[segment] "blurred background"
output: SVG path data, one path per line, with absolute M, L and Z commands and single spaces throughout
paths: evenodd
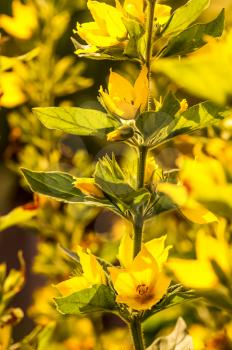
M 128 156 L 127 147 L 117 144 L 107 145 L 94 138 L 65 135 L 57 131 L 45 129 L 32 113 L 32 108 L 40 106 L 73 106 L 101 108 L 97 98 L 99 85 L 105 86 L 110 67 L 133 79 L 139 67 L 131 63 L 123 63 L 80 59 L 74 53 L 74 49 L 71 39 L 77 21 L 82 23 L 91 20 L 84 0 L 40 0 L 22 1 L 0 0 L 0 17 L 2 69 L 0 77 L 0 91 L 3 95 L 0 106 L 0 263 L 6 263 L 8 271 L 19 266 L 18 251 L 22 250 L 26 265 L 26 283 L 12 301 L 12 307 L 20 307 L 24 312 L 24 317 L 14 329 L 13 334 L 14 341 L 19 341 L 37 327 L 38 331 L 50 325 L 50 344 L 56 349 L 95 349 L 101 343 L 101 349 L 113 349 L 113 344 L 125 344 L 125 349 L 129 349 L 127 332 L 119 320 L 108 316 L 96 315 L 86 318 L 63 317 L 56 312 L 51 301 L 56 292 L 52 285 L 68 277 L 72 268 L 62 253 L 60 245 L 72 249 L 78 244 L 88 247 L 95 253 L 114 263 L 119 239 L 126 230 L 130 230 L 126 223 L 111 213 L 87 206 L 62 204 L 44 197 L 35 198 L 26 184 L 20 172 L 20 166 L 35 170 L 62 170 L 81 177 L 91 176 L 97 159 L 106 153 L 114 152 L 123 162 Z M 146 323 L 146 335 L 148 340 L 158 334 L 162 328 L 172 326 L 179 315 L 184 316 L 192 328 L 192 334 L 197 334 L 196 341 L 205 337 L 214 329 L 219 329 L 227 316 L 220 314 L 217 325 L 210 315 L 216 315 L 218 311 L 209 309 L 203 302 L 196 310 L 190 302 L 184 309 L 180 307 L 171 309 L 168 314 L 164 312 L 157 318 Z M 193 256 L 194 238 L 200 226 L 185 220 L 179 213 L 168 213 L 151 220 L 146 227 L 146 239 L 168 233 L 168 239 L 174 246 L 174 252 L 185 257 Z M 231 134 L 222 124 L 221 129 L 211 129 L 193 137 L 180 138 L 156 150 L 156 159 L 167 170 L 175 166 L 175 159 L 182 154 L 192 154 L 196 139 L 204 145 L 207 137 L 214 139 L 225 135 L 226 141 L 230 140 Z M 226 7 L 226 22 L 228 26 L 232 20 L 232 5 L 230 0 L 212 0 L 211 5 L 202 15 L 201 21 L 208 21 L 216 17 L 222 8 Z M 177 87 L 161 75 L 154 78 L 154 93 L 159 97 L 158 91 L 162 91 L 169 87 L 176 91 Z M 178 90 L 179 97 L 188 99 L 190 104 L 198 102 L 197 98 L 187 95 L 185 91 Z M 162 1 L 175 8 L 187 1 Z M 12 216 L 6 215 L 14 210 Z M 97 334 L 102 334 L 100 341 Z

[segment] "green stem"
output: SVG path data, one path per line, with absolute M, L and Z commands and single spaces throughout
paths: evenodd
M 149 88 L 149 93 L 147 109 L 148 111 L 151 109 L 152 103 L 150 93 L 151 70 L 151 68 L 152 50 L 153 46 L 153 38 L 154 34 L 153 32 L 154 20 L 155 10 L 156 0 L 147 0 L 147 17 L 148 15 L 146 33 L 147 33 L 146 44 L 146 55 L 145 59 L 148 72 Z
M 137 350 L 143 350 L 145 349 L 145 345 L 143 340 L 143 336 L 141 323 L 139 319 L 136 318 L 132 320 L 130 324 L 130 329 L 134 345 L 134 349 Z
M 149 96 L 148 100 L 147 111 L 151 109 L 150 82 L 151 70 L 151 64 L 153 44 L 153 40 L 154 32 L 153 34 L 154 18 L 156 0 L 147 0 L 147 20 L 146 35 L 146 55 L 145 60 L 148 72 L 149 86 Z M 134 220 L 133 224 L 134 230 L 133 244 L 134 243 L 133 255 L 135 258 L 140 251 L 142 246 L 143 237 L 144 215 L 144 209 L 142 205 L 140 207 L 134 216 Z M 145 350 L 145 345 L 143 337 L 141 320 L 137 317 L 132 319 L 130 323 L 130 328 L 133 340 L 135 350 Z M 138 159 L 137 178 L 137 189 L 140 189 L 144 187 L 144 180 L 145 174 L 146 160 L 148 149 L 146 146 L 143 145 L 138 147 L 139 155 Z
M 138 164 L 137 173 L 137 188 L 139 189 L 144 187 L 144 178 L 145 174 L 146 158 L 148 150 L 147 146 L 143 146 L 143 145 L 138 148 L 139 154 Z
M 134 217 L 134 223 L 133 221 L 134 231 L 134 250 L 133 255 L 134 257 L 138 254 L 141 249 L 142 244 L 143 228 L 144 221 L 143 214 L 143 209 L 141 206 L 138 211 Z M 140 189 L 144 187 L 144 179 L 145 173 L 146 159 L 148 148 L 145 146 L 140 146 L 139 149 L 137 175 L 137 188 Z

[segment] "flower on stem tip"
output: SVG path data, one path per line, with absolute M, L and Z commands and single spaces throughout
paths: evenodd
M 138 113 L 142 113 L 145 109 L 148 100 L 149 90 L 147 72 L 147 68 L 143 66 L 133 86 L 129 81 L 117 73 L 111 71 L 110 73 L 108 87 L 108 92 L 104 91 L 101 85 L 99 92 L 100 94 L 100 101 L 105 108 L 111 113 L 118 116 L 123 119 L 134 119 Z
M 149 309 L 159 301 L 166 293 L 171 280 L 162 272 L 162 268 L 167 259 L 169 250 L 172 246 L 164 247 L 166 236 L 151 240 L 143 245 L 141 250 L 133 260 L 133 240 L 127 232 L 123 237 L 120 244 L 118 258 L 123 268 L 113 267 L 108 269 L 111 275 L 112 281 L 117 294 L 116 298 L 117 302 L 126 304 L 131 308 L 137 310 L 144 310 Z
M 77 23 L 77 34 L 91 46 L 94 48 L 90 51 L 97 51 L 97 47 L 110 47 L 120 45 L 122 44 L 127 35 L 127 30 L 123 22 L 122 17 L 122 13 L 116 8 L 107 4 L 96 1 L 89 0 L 87 3 L 88 8 L 90 11 L 94 21 L 81 24 Z M 78 55 L 79 50 L 75 51 Z
M 83 273 L 81 276 L 76 276 L 62 282 L 61 282 L 55 286 L 63 296 L 66 296 L 84 289 L 89 288 L 96 284 L 106 284 L 106 280 L 105 273 L 102 267 L 98 261 L 96 257 L 89 252 L 85 252 L 80 246 L 77 247 L 77 253 L 80 259 L 80 263 L 82 267 Z

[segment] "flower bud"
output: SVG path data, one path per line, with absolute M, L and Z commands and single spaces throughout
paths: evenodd
M 123 141 L 128 139 L 132 137 L 133 137 L 134 133 L 134 129 L 132 127 L 128 126 L 123 126 L 119 128 L 118 129 L 111 132 L 107 134 L 107 141 L 112 141 L 110 142 L 117 141 Z
M 95 184 L 94 179 L 90 178 L 79 178 L 74 180 L 76 181 L 73 183 L 74 187 L 79 189 L 82 193 L 88 196 L 96 197 L 99 198 L 103 198 L 104 196 L 104 194 L 100 188 Z

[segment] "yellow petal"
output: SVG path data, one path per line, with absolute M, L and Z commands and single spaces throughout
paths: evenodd
M 164 235 L 159 238 L 156 238 L 152 240 L 145 243 L 145 246 L 150 253 L 155 259 L 160 267 L 166 262 L 168 257 L 169 251 L 172 247 L 173 246 L 167 246 L 165 249 L 165 243 L 167 236 L 168 235 Z
M 77 250 L 78 256 L 80 257 L 80 261 L 83 271 L 83 276 L 84 276 L 86 280 L 88 280 L 91 285 L 98 284 L 104 284 L 106 283 L 106 279 L 104 271 L 102 267 L 93 254 L 84 252 L 82 248 L 78 245 Z
M 20 79 L 15 72 L 2 72 L 1 74 L 0 91 L 3 95 L 0 98 L 0 106 L 2 106 L 8 108 L 13 108 L 26 102 L 26 95 L 23 93 L 22 88 L 22 83 Z
M 86 278 L 82 276 L 77 276 L 67 280 L 60 283 L 55 286 L 63 296 L 66 296 L 74 293 L 83 289 L 89 288 L 92 286 Z
M 201 261 L 208 261 L 208 262 L 212 260 L 216 261 L 219 266 L 227 273 L 230 271 L 230 263 L 229 265 L 230 257 L 230 253 L 228 245 L 224 240 L 220 239 L 220 240 L 206 234 L 203 230 L 199 230 L 198 234 L 197 235 L 196 246 L 196 250 L 197 258 Z
M 126 37 L 127 33 L 126 27 L 125 26 L 122 20 L 122 14 L 119 10 L 114 7 L 104 3 L 101 3 L 97 1 L 94 1 L 90 0 L 92 1 L 88 1 L 87 5 L 95 21 L 102 30 L 103 32 L 108 33 L 109 36 L 119 39 L 122 39 Z
M 157 190 L 166 194 L 172 199 L 174 203 L 181 207 L 181 206 L 185 205 L 188 199 L 188 195 L 185 187 L 181 185 L 177 185 L 169 183 L 161 183 L 157 185 Z
M 144 13 L 144 0 L 125 0 L 124 3 L 123 8 L 127 13 L 133 17 L 134 17 L 143 23 L 145 18 Z
M 146 66 L 143 66 L 135 82 L 134 88 L 135 94 L 135 105 L 139 110 L 140 108 L 140 112 L 143 112 L 147 105 L 148 101 L 149 92 L 149 88 L 148 75 L 147 77 L 148 71 Z
M 127 79 L 115 72 L 111 71 L 110 73 L 108 87 L 109 94 L 111 98 L 118 98 L 119 102 L 124 100 L 128 102 L 133 101 L 135 97 L 134 93 L 134 89 L 132 85 Z
M 9 34 L 19 39 L 25 40 L 31 38 L 32 35 L 37 26 L 37 18 L 36 11 L 33 5 L 29 1 L 27 5 L 22 4 L 20 0 L 14 0 L 12 3 L 12 9 L 13 17 L 5 15 L 0 15 L 0 28 L 2 28 Z
M 171 7 L 166 5 L 156 4 L 155 11 L 155 18 L 157 18 L 158 23 L 162 25 L 166 23 L 170 17 L 171 13 Z
M 201 262 L 196 260 L 174 259 L 170 259 L 167 263 L 167 267 L 172 271 L 178 280 L 184 285 L 190 288 L 201 289 L 207 289 L 216 287 L 218 284 L 218 280 L 212 268 L 210 263 L 206 262 Z
M 214 222 L 218 222 L 218 218 L 210 211 L 197 202 L 190 198 L 189 198 L 188 202 L 183 206 L 179 209 L 185 217 L 191 221 L 196 223 L 199 224 L 205 224 Z
M 128 267 L 132 264 L 133 258 L 133 241 L 131 237 L 128 232 L 126 232 L 121 239 L 118 252 L 118 259 L 121 265 L 121 266 L 129 268 Z

